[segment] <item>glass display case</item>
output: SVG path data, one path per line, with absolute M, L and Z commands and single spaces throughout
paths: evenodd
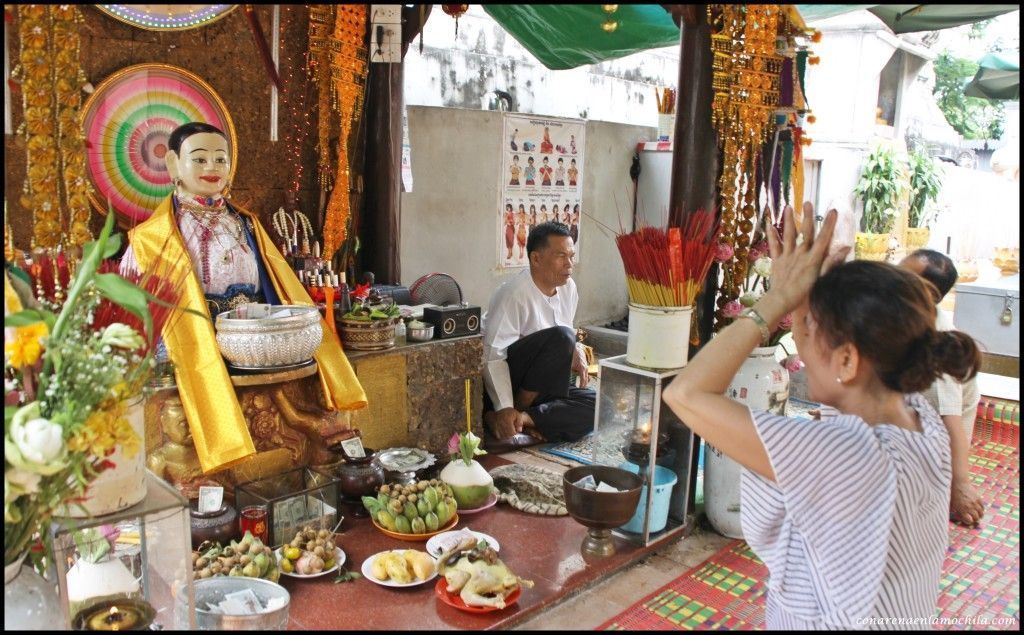
M 120 630 L 143 627 L 173 629 L 194 629 L 194 597 L 191 552 L 189 504 L 174 488 L 147 470 L 146 475 L 147 494 L 140 503 L 111 514 L 86 518 L 55 518 L 51 528 L 58 585 L 65 620 L 70 628 Z M 95 548 L 100 541 L 106 541 L 101 550 Z
M 300 467 L 269 477 L 241 484 L 235 488 L 235 502 L 239 515 L 242 531 L 248 529 L 264 543 L 276 548 L 291 540 L 304 525 L 311 525 L 319 529 L 335 530 L 340 519 L 338 515 L 339 479 L 331 474 L 311 467 Z
M 641 475 L 645 483 L 635 515 L 628 523 L 618 528 L 615 533 L 647 545 L 685 530 L 693 524 L 697 448 L 694 435 L 662 401 L 662 391 L 681 369 L 659 370 L 640 368 L 627 363 L 624 355 L 600 360 L 592 460 L 596 464 L 618 467 Z

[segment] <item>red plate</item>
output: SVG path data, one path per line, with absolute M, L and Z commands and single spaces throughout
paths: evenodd
M 435 593 L 443 602 L 455 608 L 465 611 L 475 613 L 484 613 L 502 610 L 495 607 L 486 606 L 482 607 L 466 605 L 459 594 L 449 593 L 446 589 L 448 584 L 446 579 L 440 575 L 435 587 Z M 515 589 L 505 600 L 506 608 L 516 603 L 521 593 L 521 586 Z

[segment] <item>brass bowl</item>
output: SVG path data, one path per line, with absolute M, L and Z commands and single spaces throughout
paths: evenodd
M 563 476 L 563 489 L 567 511 L 575 520 L 588 528 L 588 533 L 582 544 L 583 552 L 604 556 L 615 554 L 615 548 L 611 538 L 611 529 L 622 526 L 632 518 L 639 502 L 643 480 L 639 475 L 615 467 L 593 465 L 571 468 Z M 624 491 L 618 492 L 600 492 L 579 487 L 573 484 L 589 475 L 593 476 L 597 482 L 607 484 Z

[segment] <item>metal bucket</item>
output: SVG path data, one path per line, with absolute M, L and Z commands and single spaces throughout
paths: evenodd
M 195 602 L 196 626 L 200 630 L 287 630 L 289 618 L 290 593 L 280 585 L 263 579 L 239 576 L 226 578 L 222 576 L 195 580 Z M 251 615 L 226 615 L 213 613 L 207 609 L 209 604 L 217 604 L 224 600 L 226 594 L 244 590 L 251 589 L 263 605 L 273 598 L 282 598 L 286 601 L 283 607 L 267 612 Z
M 637 305 L 630 303 L 629 308 L 629 322 L 626 359 L 627 363 L 638 367 L 656 369 L 671 369 L 684 367 L 687 362 L 691 319 L 693 306 L 681 307 Z

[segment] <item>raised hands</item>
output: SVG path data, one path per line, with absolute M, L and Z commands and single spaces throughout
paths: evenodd
M 829 255 L 829 248 L 838 217 L 837 210 L 830 210 L 826 215 L 819 234 L 815 236 L 813 204 L 805 202 L 803 208 L 802 226 L 798 238 L 793 209 L 788 205 L 783 212 L 783 237 L 779 236 L 774 227 L 768 226 L 767 231 L 770 254 L 772 258 L 772 283 L 770 291 L 783 306 L 786 313 L 801 305 L 819 276 L 832 266 L 844 260 L 849 251 L 849 247 L 844 247 Z

